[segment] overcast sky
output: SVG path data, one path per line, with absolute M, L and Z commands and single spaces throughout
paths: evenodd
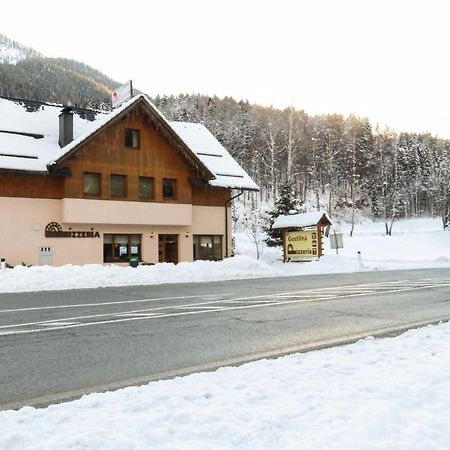
M 446 0 L 270 0 L 229 0 L 225 1 L 201 0 L 148 1 L 50 0 L 31 1 L 15 0 L 1 3 L 0 32 L 49 56 L 60 56 L 85 62 L 121 82 L 131 79 L 137 88 L 151 95 L 162 94 L 197 93 L 247 99 L 252 102 L 279 107 L 294 106 L 305 110 L 308 114 L 337 112 L 369 117 L 374 124 L 388 125 L 399 131 L 427 131 L 450 139 L 450 3 Z

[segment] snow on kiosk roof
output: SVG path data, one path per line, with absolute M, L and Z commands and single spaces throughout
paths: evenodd
M 311 226 L 315 226 L 319 224 L 324 225 L 322 226 L 332 225 L 332 222 L 326 212 L 311 212 L 307 213 L 303 213 L 288 215 L 284 215 L 277 217 L 277 218 L 272 226 L 273 229 L 292 228 L 301 228 Z
M 103 130 L 109 124 L 122 116 L 137 103 L 142 103 L 168 134 L 183 146 L 184 155 L 190 162 L 196 165 L 203 174 L 203 178 L 212 186 L 252 190 L 260 190 L 251 178 L 209 131 L 202 124 L 179 122 L 168 122 L 145 95 L 140 94 L 125 102 L 119 107 L 108 113 L 97 111 L 74 108 L 73 141 L 62 148 L 59 145 L 58 117 L 63 107 L 58 105 L 12 99 L 0 98 L 0 169 L 44 173 L 52 172 L 52 168 L 63 162 L 84 142 Z

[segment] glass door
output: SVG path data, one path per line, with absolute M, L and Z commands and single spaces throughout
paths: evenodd
M 178 235 L 159 235 L 158 240 L 159 238 L 159 262 L 178 263 Z

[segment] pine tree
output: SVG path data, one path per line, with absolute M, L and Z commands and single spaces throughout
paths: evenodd
M 268 213 L 268 223 L 264 229 L 268 236 L 265 242 L 269 247 L 282 246 L 282 241 L 281 230 L 277 229 L 272 229 L 273 224 L 278 216 L 292 213 L 299 212 L 301 208 L 301 203 L 296 196 L 292 181 L 287 180 L 279 187 L 279 195 L 274 205 L 274 209 Z

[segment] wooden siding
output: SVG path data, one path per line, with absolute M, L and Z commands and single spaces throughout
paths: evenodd
M 127 176 L 127 197 L 120 200 L 139 201 L 139 177 L 152 177 L 154 181 L 154 198 L 149 201 L 163 202 L 162 191 L 162 182 L 163 178 L 177 179 L 177 193 L 176 200 L 170 200 L 180 203 L 191 203 L 191 188 L 188 178 L 193 175 L 185 159 L 173 150 L 168 143 L 146 119 L 144 115 L 138 111 L 134 110 L 126 117 L 96 136 L 75 153 L 74 158 L 66 162 L 72 173 L 71 177 L 66 178 L 65 187 L 65 198 L 85 198 L 83 193 L 83 173 L 88 172 L 101 173 L 101 192 L 99 197 L 86 197 L 86 198 L 113 199 L 110 192 L 110 174 Z M 124 143 L 125 128 L 140 130 L 140 149 L 126 147 Z
M 12 197 L 35 198 L 56 199 L 60 199 L 63 197 L 64 187 L 64 178 L 43 174 L 29 174 L 9 172 L 0 173 L 0 197 Z
M 225 206 L 225 202 L 231 197 L 231 190 L 228 188 L 213 188 L 215 189 L 208 188 L 196 187 L 192 187 L 192 204 L 200 206 Z

